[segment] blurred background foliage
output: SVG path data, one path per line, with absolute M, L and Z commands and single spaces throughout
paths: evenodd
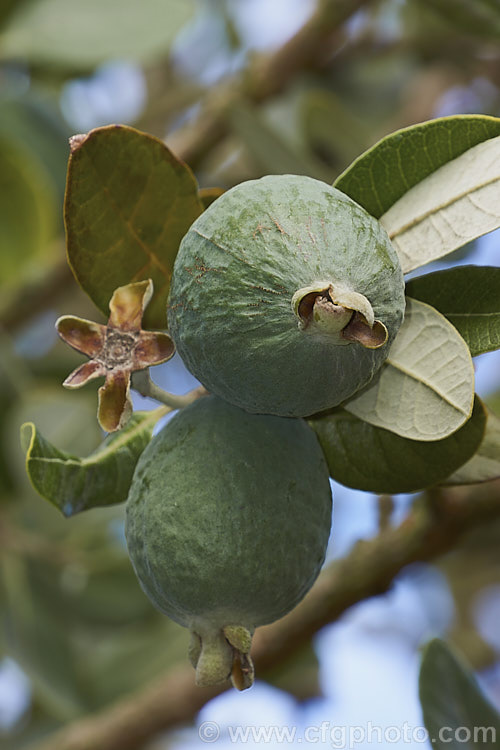
M 77 393 L 64 391 L 59 384 L 82 358 L 57 341 L 53 323 L 62 313 L 103 320 L 69 274 L 65 261 L 62 210 L 69 135 L 112 122 L 124 122 L 160 137 L 193 168 L 202 187 L 225 187 L 269 173 L 304 173 L 330 182 L 361 152 L 392 130 L 438 116 L 460 113 L 500 114 L 500 9 L 496 0 L 386 0 L 346 3 L 339 0 L 120 0 L 4 0 L 0 7 L 0 740 L 5 749 L 23 748 L 53 728 L 96 709 L 144 683 L 185 656 L 185 632 L 154 611 L 139 588 L 125 552 L 122 508 L 95 510 L 66 521 L 29 486 L 18 441 L 20 423 L 33 420 L 48 439 L 63 450 L 86 456 L 102 439 L 95 419 L 96 395 L 92 386 Z M 431 571 L 410 570 L 403 577 L 420 604 L 421 628 L 409 627 L 410 609 L 389 603 L 384 616 L 355 626 L 375 637 L 379 631 L 400 633 L 413 654 L 419 642 L 433 632 L 446 633 L 478 669 L 489 669 L 489 692 L 500 702 L 499 656 L 500 582 L 498 524 L 475 532 Z M 335 533 L 330 556 L 344 554 L 355 539 L 376 533 L 380 508 L 380 524 L 401 519 L 412 498 L 382 499 L 336 488 Z M 302 701 L 330 690 L 325 682 L 323 648 L 331 636 L 322 632 L 316 642 L 271 677 L 275 685 Z M 289 42 L 319 7 L 325 21 L 316 45 L 305 56 Z M 183 393 L 193 382 L 177 360 L 153 373 L 163 387 Z M 261 75 L 284 49 L 275 80 Z M 488 397 L 498 405 L 498 375 Z M 458 258 L 474 258 L 475 247 L 469 245 Z M 342 22 L 332 21 L 330 9 L 340 9 Z M 177 736 L 179 748 L 192 741 L 189 736 Z M 152 405 L 137 397 L 141 409 Z

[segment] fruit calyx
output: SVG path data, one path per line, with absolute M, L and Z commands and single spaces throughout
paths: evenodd
M 234 687 L 241 691 L 251 687 L 254 681 L 254 669 L 252 660 L 249 653 L 253 634 L 246 628 L 240 625 L 235 625 L 213 630 L 199 628 L 191 630 L 191 642 L 189 648 L 189 658 L 196 671 L 196 684 L 201 687 L 214 685 L 222 683 L 230 678 Z
M 314 284 L 297 290 L 292 298 L 292 310 L 299 320 L 298 329 L 312 333 L 321 333 L 336 337 L 338 345 L 346 345 L 352 342 L 357 342 L 368 349 L 378 349 L 387 342 L 388 334 L 386 326 L 380 320 L 375 320 L 372 305 L 366 297 L 342 284 L 327 281 Z

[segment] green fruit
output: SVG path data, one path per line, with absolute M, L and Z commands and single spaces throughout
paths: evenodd
M 323 562 L 331 524 L 331 495 L 328 472 L 316 435 L 304 421 L 249 414 L 213 396 L 203 397 L 177 414 L 151 442 L 138 461 L 127 502 L 126 533 L 130 558 L 143 589 L 157 608 L 192 631 L 191 659 L 196 667 L 198 685 L 214 684 L 225 680 L 232 674 L 236 687 L 248 687 L 253 680 L 249 649 L 254 628 L 282 617 L 301 600 L 316 578 Z
M 170 332 L 186 365 L 208 390 L 251 412 L 303 417 L 339 404 L 369 382 L 388 355 L 389 347 L 402 321 L 404 309 L 404 279 L 397 255 L 380 223 L 343 193 L 317 180 L 302 176 L 283 175 L 242 183 L 221 196 L 194 222 L 181 244 L 175 263 L 168 308 Z

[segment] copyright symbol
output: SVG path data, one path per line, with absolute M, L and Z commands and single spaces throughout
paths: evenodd
M 218 740 L 220 736 L 220 728 L 218 724 L 212 721 L 204 721 L 200 726 L 198 730 L 198 734 L 201 740 L 206 743 L 212 743 Z

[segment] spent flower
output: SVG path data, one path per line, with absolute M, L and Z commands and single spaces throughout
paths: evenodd
M 96 378 L 105 376 L 105 383 L 99 390 L 98 422 L 105 431 L 110 432 L 120 429 L 126 424 L 132 412 L 130 393 L 130 378 L 132 372 L 165 362 L 173 356 L 175 347 L 169 335 L 163 332 L 146 331 L 141 328 L 144 311 L 153 294 L 153 282 L 149 279 L 117 288 L 114 292 L 109 304 L 110 316 L 106 326 L 74 316 L 61 316 L 56 323 L 58 334 L 70 346 L 86 355 L 90 360 L 77 368 L 67 377 L 63 384 L 66 388 L 78 388 Z

